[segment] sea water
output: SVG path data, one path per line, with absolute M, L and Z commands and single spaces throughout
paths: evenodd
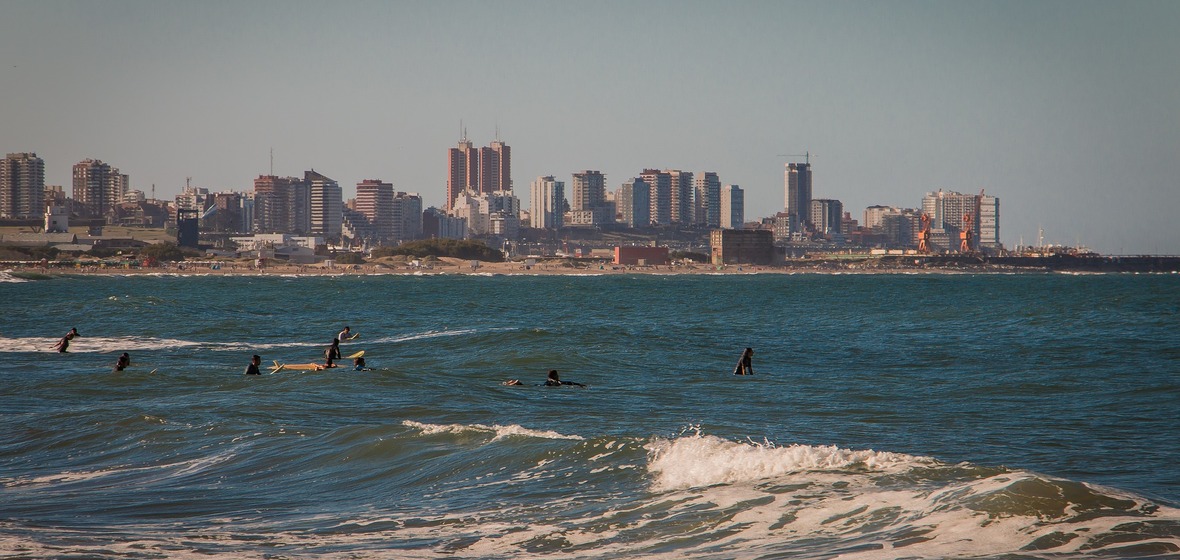
M 67 276 L 23 278 L 0 273 L 0 556 L 8 558 L 1059 558 L 1180 557 L 1180 275 L 829 275 L 807 274 L 568 276 Z M 265 364 L 321 362 L 325 345 L 347 324 L 361 337 L 342 346 L 345 355 L 364 349 L 371 371 L 333 370 L 243 376 L 252 353 Z M 754 348 L 754 376 L 731 375 L 745 347 Z M 587 388 L 541 386 L 549 369 Z M 72 326 L 81 333 L 64 355 L 50 348 Z M 118 354 L 131 354 L 131 369 L 112 372 Z

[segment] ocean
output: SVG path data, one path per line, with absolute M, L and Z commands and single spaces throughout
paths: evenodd
M 535 276 L 25 276 L 0 272 L 0 558 L 550 558 L 803 559 L 984 558 L 989 559 L 1180 558 L 1180 275 L 946 274 L 802 274 Z M 271 364 L 321 361 L 326 344 L 347 324 L 361 336 L 341 346 L 345 355 L 364 349 L 370 371 L 265 372 Z M 731 375 L 745 347 L 754 348 L 753 376 Z M 549 370 L 588 386 L 541 387 Z M 64 355 L 51 348 L 72 326 L 81 332 Z M 264 376 L 242 375 L 252 353 L 262 355 Z M 120 353 L 130 353 L 132 368 L 111 371 Z

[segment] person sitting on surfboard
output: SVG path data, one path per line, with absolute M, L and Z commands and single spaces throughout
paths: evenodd
M 339 346 L 340 340 L 337 338 L 332 341 L 330 346 L 325 351 L 326 360 L 325 364 L 325 368 L 332 368 L 336 367 L 333 361 L 340 359 L 341 356 Z
M 259 369 L 259 366 L 261 362 L 261 357 L 258 355 L 253 355 L 250 363 L 246 368 L 244 374 L 249 375 L 260 375 L 261 373 Z
M 71 340 L 79 335 L 76 328 L 72 328 L 62 339 L 60 339 L 54 348 L 60 353 L 66 353 Z
M 586 385 L 580 383 L 569 381 L 564 381 L 560 380 L 557 370 L 549 370 L 548 377 L 544 385 L 547 386 L 562 386 L 569 385 L 582 387 L 586 387 Z
M 346 325 L 342 331 L 337 335 L 337 339 L 341 342 L 354 339 L 360 334 L 352 334 L 349 326 Z
M 753 375 L 752 362 L 753 351 L 751 347 L 747 347 L 741 356 L 733 372 L 734 375 Z
M 118 359 L 114 369 L 115 372 L 122 371 L 130 366 L 131 361 L 128 353 L 124 352 Z

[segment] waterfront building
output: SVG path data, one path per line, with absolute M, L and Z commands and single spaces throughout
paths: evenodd
M 670 225 L 672 221 L 672 176 L 668 173 L 653 169 L 644 169 L 640 177 L 650 188 L 650 221 L 652 225 Z
M 392 184 L 378 179 L 366 179 L 356 184 L 356 196 L 353 209 L 365 219 L 371 227 L 373 237 L 379 241 L 387 241 L 394 238 L 394 223 L 393 219 L 394 191 Z
M 532 222 L 532 227 L 536 229 L 559 229 L 563 226 L 564 202 L 564 182 L 556 180 L 554 176 L 543 176 L 537 178 L 532 184 L 531 190 L 530 211 Z
M 693 192 L 693 173 L 677 170 L 664 170 L 670 176 L 670 222 L 685 225 L 693 224 L 694 218 L 694 212 L 692 196 Z
M 603 206 L 605 199 L 605 176 L 599 171 L 586 170 L 573 174 L 572 189 L 570 204 L 573 211 L 590 210 Z
M 313 169 L 305 172 L 304 181 L 308 186 L 310 203 L 309 212 L 311 234 L 323 236 L 331 240 L 339 240 L 342 234 L 343 208 L 342 190 L 337 182 Z
M 44 161 L 34 153 L 9 153 L 0 163 L 0 218 L 34 218 L 41 217 L 45 207 Z
M 843 205 L 839 200 L 827 199 L 812 199 L 809 214 L 814 230 L 818 233 L 829 237 L 834 234 L 839 235 L 843 233 Z
M 421 196 L 416 193 L 396 192 L 393 197 L 391 211 L 391 222 L 392 226 L 391 239 L 396 242 L 403 242 L 418 239 L 423 236 L 424 222 L 423 202 Z
M 471 190 L 481 194 L 512 189 L 511 177 L 511 148 L 497 138 L 490 146 L 477 148 L 468 140 L 465 131 L 457 146 L 448 150 L 447 211 L 452 210 L 455 199 L 464 191 Z
M 809 163 L 787 163 L 784 180 L 785 184 L 785 211 L 789 215 L 791 232 L 803 232 L 811 220 L 810 214 L 812 194 L 812 178 L 811 167 Z
M 617 265 L 636 266 L 643 266 L 666 265 L 670 263 L 669 258 L 669 248 L 665 246 L 663 247 L 641 246 L 616 246 L 614 249 L 614 255 L 613 264 Z
M 651 222 L 650 186 L 640 178 L 632 178 L 627 182 L 623 183 L 616 191 L 615 196 L 616 211 L 619 217 L 620 222 L 631 228 L 648 227 Z
M 93 216 L 105 217 L 122 202 L 123 197 L 129 186 L 129 176 L 119 172 L 119 168 L 115 168 L 99 160 L 87 159 L 73 165 L 73 199 Z
M 998 250 L 1002 248 L 1000 241 L 999 216 L 1000 218 L 999 200 L 996 196 L 980 195 L 978 223 L 978 246 L 982 249 Z
M 932 233 L 936 238 L 944 232 L 951 241 L 943 249 L 958 249 L 958 234 L 969 224 L 977 248 L 988 249 L 998 249 L 1002 246 L 999 241 L 999 199 L 982 193 L 978 195 L 965 194 L 941 190 L 937 192 L 928 192 L 922 201 L 922 211 L 930 217 Z
M 718 229 L 710 231 L 711 259 L 713 265 L 736 264 L 749 264 L 764 265 L 771 264 L 775 259 L 775 251 L 773 234 L 770 230 L 722 229 Z
M 716 172 L 703 172 L 694 178 L 694 216 L 693 223 L 713 228 L 721 227 L 721 216 L 722 212 L 721 197 L 721 183 Z
M 304 179 L 293 177 L 280 177 L 272 175 L 260 175 L 254 182 L 254 231 L 259 233 L 288 234 L 304 235 L 310 231 L 310 189 Z
M 719 227 L 726 229 L 740 229 L 744 227 L 744 191 L 737 185 L 727 185 L 720 190 L 720 204 L 721 212 L 720 216 Z

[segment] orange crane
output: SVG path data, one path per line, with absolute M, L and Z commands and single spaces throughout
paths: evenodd
M 930 218 L 928 214 L 922 213 L 920 217 L 921 225 L 918 241 L 918 253 L 928 254 L 930 252 L 929 241 L 931 236 L 930 229 Z

